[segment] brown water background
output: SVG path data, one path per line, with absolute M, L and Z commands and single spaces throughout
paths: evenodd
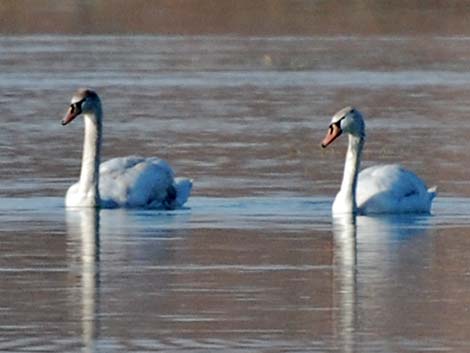
M 1 32 L 21 34 L 34 33 L 85 34 L 158 34 L 162 35 L 175 34 L 187 35 L 230 34 L 275 36 L 280 35 L 418 35 L 463 35 L 469 33 L 469 17 L 470 1 L 449 1 L 407 0 L 390 1 L 378 0 L 329 1 L 323 0 L 137 0 L 86 0 L 82 1 L 66 0 L 3 0 L 0 5 L 1 22 L 0 27 Z
M 0 352 L 180 352 L 467 352 L 470 348 L 470 261 L 468 255 L 470 229 L 469 136 L 470 67 L 469 5 L 467 1 L 423 1 L 393 2 L 371 1 L 23 1 L 0 1 L 0 257 Z M 131 154 L 156 155 L 169 161 L 179 175 L 194 178 L 194 192 L 187 209 L 172 212 L 116 210 L 74 212 L 63 208 L 64 191 L 78 178 L 83 128 L 80 119 L 65 128 L 59 122 L 75 89 L 85 86 L 96 88 L 104 103 L 104 159 Z M 431 216 L 367 217 L 333 222 L 329 209 L 342 175 L 346 138 L 324 151 L 318 148 L 333 112 L 351 103 L 365 113 L 368 137 L 362 166 L 399 161 L 440 189 Z

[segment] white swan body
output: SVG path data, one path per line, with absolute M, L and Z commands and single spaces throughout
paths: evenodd
M 182 207 L 189 197 L 192 187 L 192 181 L 185 178 L 174 178 L 174 173 L 168 163 L 157 158 L 147 158 L 132 156 L 112 159 L 100 164 L 100 160 L 102 121 L 102 113 L 100 100 L 97 94 L 90 90 L 80 90 L 73 96 L 70 108 L 61 124 L 66 125 L 83 112 L 85 123 L 85 133 L 80 180 L 68 189 L 65 200 L 65 206 L 70 207 L 133 208 L 156 208 L 171 209 Z
M 411 171 L 398 164 L 382 165 L 370 167 L 360 172 L 358 178 L 357 193 L 357 206 L 361 214 L 380 213 L 429 213 L 431 209 L 432 201 L 436 194 L 436 189 L 432 188 L 428 189 L 424 181 Z
M 349 133 L 349 142 L 344 171 L 341 187 L 333 203 L 332 210 L 333 214 L 342 214 L 346 213 L 361 214 L 384 213 L 430 213 L 432 202 L 436 194 L 436 188 L 428 189 L 423 181 L 411 171 L 399 165 L 380 165 L 367 168 L 359 173 L 360 161 L 365 138 L 365 124 L 359 111 L 349 106 L 337 112 L 333 117 L 329 130 L 321 146 L 326 147 L 344 132 Z

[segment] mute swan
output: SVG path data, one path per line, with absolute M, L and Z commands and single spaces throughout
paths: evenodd
M 333 117 L 327 133 L 322 143 L 322 147 L 325 148 L 344 132 L 349 134 L 349 142 L 341 187 L 334 201 L 332 208 L 333 214 L 350 213 L 356 214 L 381 213 L 430 213 L 432 201 L 436 194 L 436 187 L 427 189 L 425 183 L 411 171 L 399 165 L 382 165 L 370 167 L 359 173 L 360 160 L 365 138 L 365 125 L 362 115 L 356 108 L 347 107 L 338 111 Z
M 64 203 L 69 207 L 136 208 L 157 208 L 172 209 L 180 207 L 187 201 L 192 187 L 192 181 L 185 178 L 174 179 L 174 172 L 166 162 L 157 158 L 147 158 L 132 156 L 112 159 L 100 164 L 100 159 L 102 132 L 102 108 L 100 99 L 94 91 L 87 89 L 81 89 L 72 97 L 70 106 L 61 124 L 66 125 L 83 113 L 85 122 L 84 141 L 80 179 L 68 189 Z

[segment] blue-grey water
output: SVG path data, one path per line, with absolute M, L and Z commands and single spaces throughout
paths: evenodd
M 178 36 L 30 36 L 0 36 L 0 351 L 5 352 L 363 352 L 467 352 L 470 348 L 470 201 L 468 123 L 470 39 L 465 37 L 351 36 L 294 37 Z M 65 210 L 62 197 L 79 175 L 83 126 L 80 118 L 66 128 L 59 125 L 73 91 L 84 86 L 98 90 L 105 108 L 103 159 L 130 154 L 155 155 L 170 161 L 178 175 L 194 178 L 193 195 L 185 209 L 174 211 L 128 210 Z M 342 175 L 346 138 L 324 151 L 318 147 L 334 111 L 353 103 L 366 114 L 368 135 L 363 166 L 397 161 L 416 171 L 431 186 L 437 184 L 439 191 L 431 216 L 361 217 L 354 219 L 332 219 L 330 207 Z

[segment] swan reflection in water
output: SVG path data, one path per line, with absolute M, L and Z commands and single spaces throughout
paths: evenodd
M 80 257 L 74 261 L 79 263 L 79 270 L 81 277 L 80 288 L 81 300 L 82 304 L 81 311 L 82 333 L 82 341 L 85 352 L 91 352 L 95 351 L 95 341 L 98 336 L 99 320 L 100 262 L 100 217 L 99 210 L 94 208 L 83 208 L 81 209 L 66 209 L 66 218 L 68 241 L 71 244 L 76 244 L 80 249 L 76 252 Z
M 120 324 L 127 325 L 122 321 L 100 322 L 100 318 L 115 314 L 128 307 L 148 308 L 149 302 L 147 296 L 132 296 L 136 292 L 143 293 L 158 286 L 159 294 L 163 295 L 166 289 L 170 287 L 167 283 L 171 278 L 168 272 L 151 270 L 172 262 L 172 256 L 176 242 L 167 239 L 180 239 L 189 233 L 190 213 L 183 211 L 115 210 L 98 210 L 94 208 L 66 208 L 66 216 L 69 262 L 72 273 L 77 273 L 80 280 L 78 286 L 80 290 L 71 297 L 74 301 L 81 297 L 81 312 L 75 314 L 80 318 L 82 329 L 82 344 L 85 352 L 93 352 L 99 349 L 100 328 L 106 323 L 108 329 L 116 329 Z M 147 321 L 136 322 L 129 318 L 135 330 L 147 327 Z M 127 275 L 126 270 L 139 268 L 139 275 L 134 278 Z M 104 279 L 113 277 L 113 285 Z M 106 300 L 99 292 L 107 292 Z
M 396 311 L 398 316 L 400 311 L 395 309 L 396 298 L 400 298 L 402 288 L 420 284 L 410 283 L 409 273 L 418 273 L 423 270 L 426 256 L 416 256 L 417 251 L 424 254 L 429 252 L 431 241 L 426 235 L 430 216 L 422 215 L 415 215 L 355 216 L 349 214 L 333 217 L 333 228 L 335 248 L 334 253 L 334 304 L 337 309 L 335 320 L 338 342 L 342 342 L 344 352 L 355 352 L 357 348 L 354 333 L 364 329 L 364 322 L 377 322 L 371 325 L 387 325 L 375 321 L 375 315 L 381 316 L 381 312 L 393 316 Z M 390 322 L 401 322 L 397 317 L 398 321 L 390 320 Z M 383 326 L 383 330 L 392 329 Z

